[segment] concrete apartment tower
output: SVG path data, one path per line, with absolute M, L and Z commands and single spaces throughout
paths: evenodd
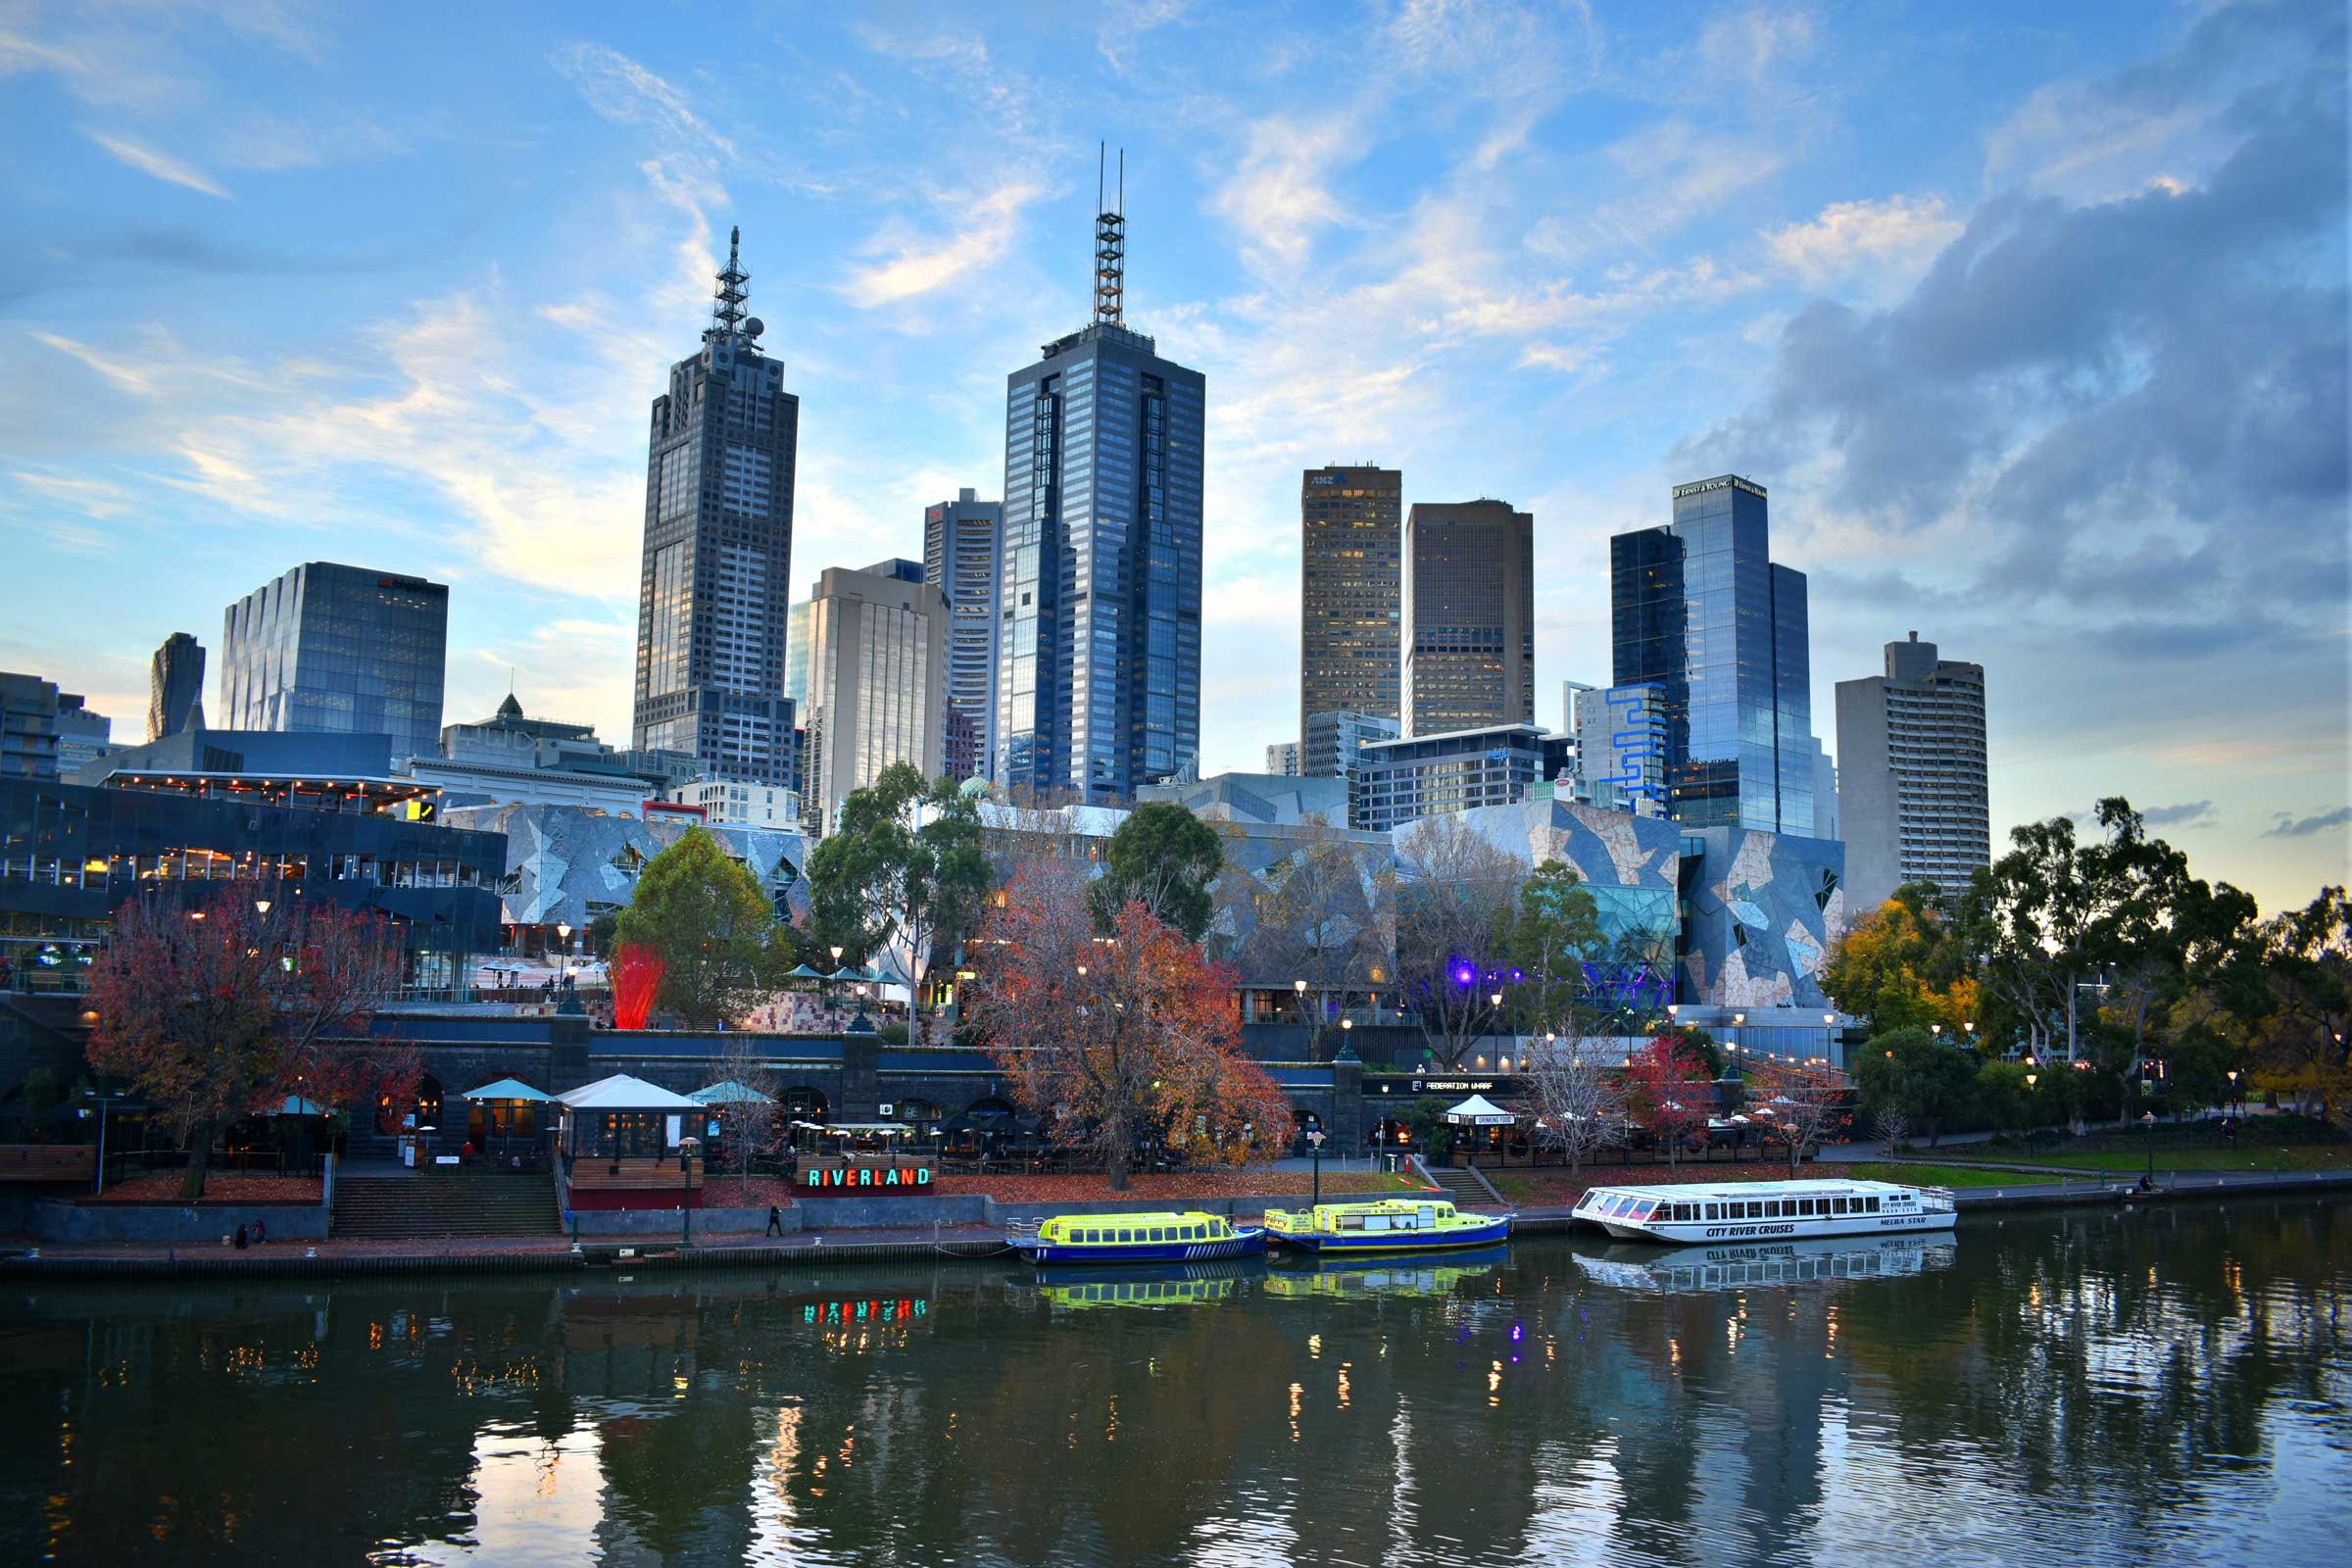
M 1940 660 L 1936 644 L 1921 642 L 1914 630 L 1905 641 L 1885 645 L 1885 674 L 1837 684 L 1838 826 L 1847 846 L 1848 906 L 1858 913 L 1877 907 L 1906 881 L 1929 880 L 1955 896 L 1990 858 L 1984 670 L 1979 664 Z
M 1299 735 L 1303 741 L 1315 714 L 1357 713 L 1396 721 L 1400 714 L 1400 644 L 1403 525 L 1400 471 L 1366 466 L 1332 466 L 1303 471 L 1301 487 L 1301 643 Z
M 811 596 L 808 733 L 808 767 L 800 805 L 804 825 L 821 834 L 835 828 L 842 801 L 899 760 L 914 764 L 928 781 L 940 777 L 943 767 L 945 699 L 951 627 L 945 595 L 926 579 L 922 564 L 896 559 L 858 571 L 834 567 L 823 572 Z
M 422 578 L 337 564 L 313 562 L 296 567 L 226 608 L 220 673 L 220 715 L 223 729 L 389 735 L 392 760 L 437 756 L 444 695 L 449 588 Z
M 1001 786 L 1102 803 L 1129 800 L 1139 785 L 1195 771 L 1199 750 L 1204 377 L 1158 355 L 1154 339 L 1126 327 L 1123 317 L 1124 215 L 1098 193 L 1093 320 L 1042 348 L 1041 359 L 1008 376 L 994 776 Z
M 193 722 L 202 725 L 201 705 L 205 668 L 205 650 L 192 634 L 177 631 L 166 639 L 151 659 L 150 691 L 146 740 L 153 742 L 180 732 Z
M 794 712 L 785 694 L 790 562 L 799 400 L 782 389 L 784 363 L 767 357 L 757 344 L 764 324 L 744 312 L 749 276 L 739 266 L 736 229 L 701 352 L 671 366 L 668 391 L 652 402 L 631 746 L 697 757 L 708 777 L 792 787 Z
M 1502 501 L 1484 499 L 1465 503 L 1413 505 L 1407 515 L 1401 549 L 1400 720 L 1406 738 L 1501 725 L 1533 723 L 1535 714 L 1532 541 L 1533 517 Z
M 1003 503 L 978 501 L 974 489 L 961 489 L 956 500 L 927 507 L 924 516 L 924 580 L 942 589 L 948 603 L 951 625 L 946 699 L 952 717 L 961 717 L 963 724 L 950 724 L 953 755 L 946 769 L 952 776 L 988 775 L 994 757 L 993 735 L 998 681 L 999 556 L 1004 514 Z

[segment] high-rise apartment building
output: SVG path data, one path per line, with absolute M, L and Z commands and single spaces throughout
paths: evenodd
M 0 672 L 0 778 L 55 780 L 60 777 L 58 759 L 58 713 L 62 695 L 56 684 L 31 674 Z
M 388 735 L 394 760 L 437 754 L 444 692 L 449 588 L 424 578 L 316 561 L 296 567 L 229 606 L 224 616 L 220 681 L 220 727 L 239 730 Z
M 943 772 L 945 691 L 950 627 L 945 595 L 925 579 L 921 563 L 892 560 L 858 571 L 832 567 L 822 573 L 811 596 L 808 770 L 800 804 L 804 822 L 819 833 L 834 829 L 842 802 L 898 760 L 913 763 L 929 781 Z
M 1576 686 L 1568 696 L 1585 797 L 1594 806 L 1648 816 L 1665 816 L 1667 806 L 1667 723 L 1663 687 L 1647 683 L 1599 689 Z
M 1304 736 L 1310 714 L 1351 711 L 1395 720 L 1400 712 L 1399 690 L 1402 560 L 1401 472 L 1369 466 L 1334 466 L 1305 470 L 1301 487 L 1301 628 L 1300 735 Z
M 635 749 L 689 752 L 711 777 L 791 787 L 794 710 L 785 693 L 791 543 L 799 400 L 783 389 L 784 362 L 767 357 L 757 343 L 764 324 L 744 313 L 749 275 L 739 267 L 736 230 L 700 353 L 671 366 L 668 391 L 652 402 L 632 728 Z
M 1617 535 L 1611 541 L 1614 684 L 1660 686 L 1667 728 L 1668 815 L 1688 826 L 1729 825 L 1807 836 L 1816 833 L 1805 575 L 1770 563 L 1766 491 L 1742 477 L 1726 475 L 1674 488 L 1672 524 Z
M 192 719 L 201 724 L 201 705 L 205 668 L 205 650 L 192 634 L 177 631 L 166 639 L 151 659 L 151 687 L 146 739 L 152 742 L 187 729 Z
M 1199 748 L 1204 377 L 1159 355 L 1154 340 L 1123 324 L 1124 216 L 1106 206 L 1098 214 L 1096 306 L 1090 324 L 1042 348 L 1040 360 L 1008 376 L 996 725 L 992 743 L 998 783 L 1102 802 L 1129 799 L 1138 785 L 1193 771 Z
M 1984 671 L 1980 664 L 1940 660 L 1936 644 L 1921 642 L 1914 630 L 1907 641 L 1886 644 L 1884 675 L 1837 683 L 1838 827 L 1846 843 L 1848 906 L 1857 912 L 1873 909 L 1905 882 L 1931 880 L 1950 896 L 1966 888 L 1976 870 L 1991 862 Z
M 1514 511 L 1508 502 L 1485 499 L 1462 504 L 1415 504 L 1407 514 L 1401 550 L 1400 721 L 1406 737 L 1534 722 L 1534 643 L 1532 570 L 1532 514 Z
M 949 772 L 958 778 L 987 773 L 995 752 L 991 743 L 996 708 L 998 661 L 998 563 L 1004 514 L 1003 503 L 978 501 L 974 489 L 961 489 L 957 499 L 925 509 L 924 566 L 926 580 L 942 589 L 948 601 L 951 625 L 946 702 L 966 722 L 955 732 L 956 757 L 949 763 Z M 962 743 L 968 727 L 971 757 L 966 760 Z
M 1269 744 L 1265 749 L 1265 772 L 1272 776 L 1299 776 L 1301 772 L 1301 747 L 1298 741 Z

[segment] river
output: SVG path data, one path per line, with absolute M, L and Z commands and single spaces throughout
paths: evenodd
M 1013 1263 L 499 1278 L 434 1277 L 178 1287 L 11 1281 L 0 1297 L 0 1562 L 318 1564 L 1152 1563 L 2123 1563 L 2271 1564 L 2334 1556 L 2352 1520 L 2352 1201 L 2321 1200 L 1966 1219 L 1949 1243 L 1667 1250 L 1530 1237 L 1498 1256 L 1318 1274 L 1274 1267 L 1041 1287 Z

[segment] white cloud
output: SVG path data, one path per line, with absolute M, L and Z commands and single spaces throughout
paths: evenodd
M 1146 33 L 1181 20 L 1190 9 L 1190 0 L 1108 0 L 1097 32 L 1098 51 L 1114 72 L 1126 74 L 1130 52 Z
M 1343 206 L 1327 185 L 1332 171 L 1363 156 L 1367 135 L 1355 115 L 1344 115 L 1312 122 L 1281 115 L 1254 122 L 1249 128 L 1246 148 L 1234 172 L 1210 198 L 1209 208 L 1234 225 L 1246 261 L 1258 272 L 1294 271 L 1305 265 L 1316 231 L 1347 220 Z
M 860 309 L 873 309 L 925 295 L 1004 256 L 1017 233 L 1023 210 L 1045 193 L 1040 185 L 1019 178 L 1000 185 L 972 202 L 942 201 L 953 213 L 954 231 L 927 244 L 911 237 L 880 237 L 868 248 L 888 255 L 871 266 L 854 269 L 839 290 Z
M 233 199 L 228 191 L 200 171 L 179 160 L 130 140 L 94 130 L 85 130 L 89 139 L 120 161 L 154 177 L 225 200 Z
M 582 41 L 561 48 L 551 57 L 554 66 L 571 79 L 594 111 L 612 123 L 647 127 L 661 141 L 730 159 L 736 155 L 735 142 L 710 126 L 695 112 L 682 90 L 631 58 L 601 44 Z
M 125 359 L 103 353 L 85 344 L 54 333 L 36 331 L 30 334 L 35 340 L 75 360 L 123 390 L 142 395 L 152 394 L 156 389 L 155 379 L 146 368 Z
M 1966 226 L 1939 195 L 1913 197 L 1898 194 L 1884 201 L 1859 200 L 1831 204 L 1812 220 L 1763 231 L 1760 236 L 1774 261 L 1813 288 L 1828 288 L 1861 278 L 1865 294 L 1891 298 L 1907 290 L 1934 260 Z

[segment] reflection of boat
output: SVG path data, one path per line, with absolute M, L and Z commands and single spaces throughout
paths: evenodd
M 1911 1234 L 1700 1246 L 1668 1250 L 1652 1247 L 1616 1246 L 1599 1254 L 1575 1253 L 1578 1268 L 1596 1282 L 1629 1289 L 1668 1291 L 1704 1291 L 1737 1287 L 1906 1276 L 1950 1267 L 1957 1244 L 1946 1236 Z
M 1164 1306 L 1197 1304 L 1229 1298 L 1237 1291 L 1240 1280 L 1256 1271 L 1253 1265 L 1244 1262 L 1123 1266 L 1097 1268 L 1057 1268 L 1039 1288 L 1052 1304 L 1072 1309 L 1104 1306 Z
M 1952 1229 L 1956 1221 L 1955 1202 L 1946 1189 L 1840 1179 L 1593 1187 L 1577 1203 L 1573 1216 L 1603 1227 L 1613 1238 L 1688 1244 L 1739 1242 Z
M 1009 1228 L 1005 1242 L 1031 1262 L 1039 1264 L 1143 1264 L 1208 1261 L 1262 1254 L 1266 1235 L 1261 1228 L 1234 1226 L 1222 1216 L 1196 1212 L 1071 1214 L 1046 1218 L 1033 1232 Z
M 1310 1266 L 1269 1270 L 1263 1287 L 1268 1295 L 1285 1298 L 1447 1296 L 1463 1282 L 1486 1275 L 1509 1258 L 1507 1245 L 1449 1253 L 1442 1260 L 1414 1257 L 1345 1257 L 1326 1255 Z
M 1450 1201 L 1408 1199 L 1324 1203 L 1302 1212 L 1269 1208 L 1265 1214 L 1267 1237 L 1280 1245 L 1322 1255 L 1419 1252 L 1493 1246 L 1508 1239 L 1510 1215 L 1494 1216 L 1458 1213 Z

